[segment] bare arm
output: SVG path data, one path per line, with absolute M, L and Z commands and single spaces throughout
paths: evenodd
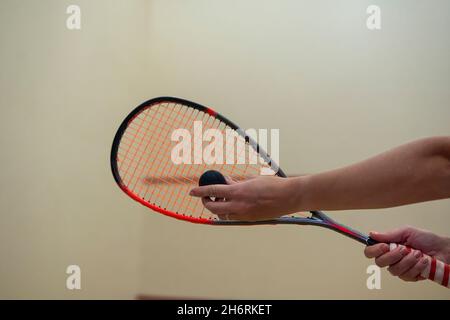
M 298 196 L 302 209 L 314 210 L 315 209 L 332 210 L 392 207 L 402 205 L 450 197 L 450 137 L 434 137 L 415 141 L 398 147 L 361 162 L 342 168 L 314 175 L 298 178 L 299 190 Z
M 222 217 L 240 220 L 261 220 L 273 218 L 300 211 L 317 210 L 336 210 L 390 207 L 450 197 L 450 137 L 433 137 L 415 141 L 346 167 L 322 173 L 292 178 L 260 177 L 246 181 L 227 185 L 204 186 L 195 188 L 191 191 L 191 196 L 204 197 L 204 205 L 212 212 Z M 224 202 L 218 202 L 208 201 L 206 197 L 213 195 L 228 199 Z

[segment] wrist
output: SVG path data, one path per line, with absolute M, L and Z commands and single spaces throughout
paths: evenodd
M 308 203 L 308 193 L 307 188 L 309 176 L 302 176 L 291 178 L 289 178 L 289 187 L 292 191 L 293 207 L 293 212 L 307 211 L 311 210 Z

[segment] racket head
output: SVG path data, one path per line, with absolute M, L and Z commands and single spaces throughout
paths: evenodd
M 235 180 L 244 180 L 250 177 L 260 175 L 262 171 L 282 177 L 287 176 L 262 148 L 249 136 L 244 131 L 231 121 L 210 108 L 184 99 L 172 97 L 159 97 L 147 101 L 138 106 L 124 119 L 116 133 L 112 146 L 110 160 L 113 177 L 118 185 L 129 197 L 153 210 L 171 217 L 195 223 L 212 224 L 225 224 L 202 205 L 201 199 L 189 196 L 189 191 L 198 184 L 199 177 L 207 170 L 216 170 Z M 202 133 L 210 129 L 215 129 L 221 132 L 226 138 L 231 137 L 230 142 L 224 138 L 223 145 L 223 151 L 225 155 L 223 163 L 216 163 L 208 164 L 203 161 L 196 163 L 196 142 L 202 145 L 202 156 L 207 143 L 195 131 L 194 122 L 201 124 Z M 190 147 L 192 164 L 177 164 L 173 162 L 172 153 L 179 141 L 173 141 L 173 132 L 179 129 L 188 130 L 193 140 Z M 226 148 L 234 143 L 233 156 L 236 160 L 244 152 L 245 164 L 228 163 Z M 249 163 L 249 157 L 257 158 L 257 163 Z M 234 224 L 231 220 L 227 224 Z

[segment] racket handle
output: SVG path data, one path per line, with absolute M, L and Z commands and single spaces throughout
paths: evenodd
M 450 265 L 429 256 L 430 255 L 422 254 L 428 261 L 427 267 L 422 271 L 421 275 L 422 277 L 433 281 L 447 288 L 450 288 L 449 276 L 450 270 Z M 398 245 L 394 243 L 390 243 L 390 249 L 391 251 L 395 249 Z M 407 246 L 408 253 L 415 250 Z

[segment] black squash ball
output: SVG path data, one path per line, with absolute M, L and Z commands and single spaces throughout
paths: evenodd
M 199 179 L 199 186 L 211 185 L 218 184 L 227 184 L 225 177 L 218 171 L 214 170 L 208 170 L 201 175 Z

